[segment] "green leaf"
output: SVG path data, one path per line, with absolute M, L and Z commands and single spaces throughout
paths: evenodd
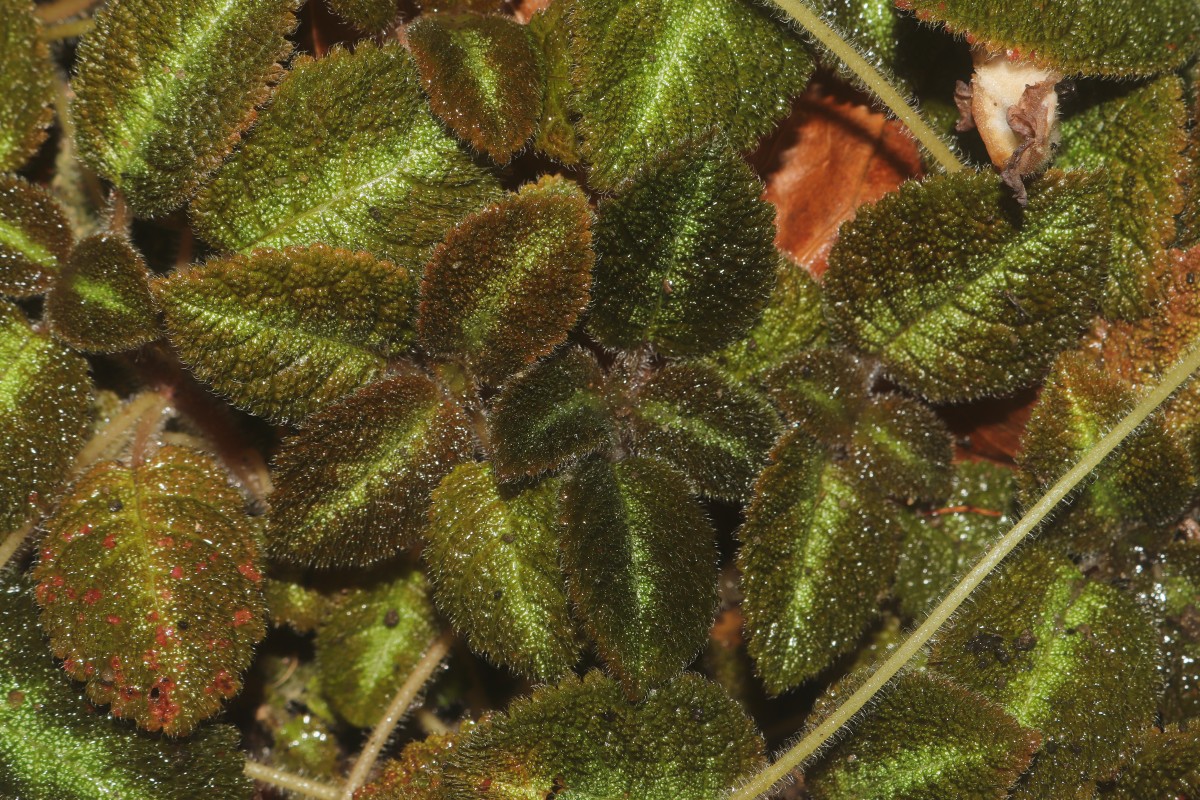
M 124 236 L 110 233 L 99 233 L 84 239 L 75 247 L 66 263 L 55 277 L 46 304 L 46 317 L 55 336 L 75 348 L 87 352 L 108 353 L 131 349 L 159 337 L 157 312 L 149 284 L 149 275 L 143 257 Z
M 489 429 L 493 447 L 493 463 L 500 480 L 508 480 L 558 469 L 586 455 L 614 447 L 617 440 L 616 423 L 605 399 L 604 376 L 595 358 L 590 352 L 577 348 L 569 348 L 530 369 L 507 383 L 497 398 L 489 419 Z
M 873 482 L 882 493 L 903 501 L 939 502 L 950 490 L 951 459 L 953 455 L 953 439 L 948 429 L 933 410 L 918 401 L 900 394 L 886 394 L 877 398 L 864 409 L 856 425 L 849 447 L 849 456 L 857 467 L 861 480 Z
M 1125 77 L 1154 74 L 1179 67 L 1200 49 L 1200 19 L 1191 0 L 903 0 L 903 6 L 916 12 L 919 18 L 944 22 L 952 32 L 969 34 L 973 42 L 994 51 L 1012 50 L 1037 63 L 1069 75 L 1099 75 L 1109 77 Z
M 1023 728 L 999 706 L 934 673 L 911 672 L 901 676 L 870 711 L 860 726 L 822 758 L 821 764 L 806 777 L 805 785 L 814 800 L 942 800 L 946 798 L 971 798 L 975 800 L 1002 800 L 1019 774 L 1027 767 L 1039 743 L 1037 734 Z
M 1050 535 L 1067 535 L 1067 545 L 1075 552 L 1101 549 L 1121 526 L 1138 521 L 1156 524 L 1169 523 L 1183 512 L 1195 492 L 1196 468 L 1184 443 L 1167 429 L 1162 415 L 1155 415 L 1140 427 L 1115 454 L 1097 469 L 1094 479 L 1075 495 L 1069 512 L 1061 515 Z M 1026 429 L 1018 459 L 1023 499 L 1030 501 L 1065 473 L 1082 453 L 1099 441 L 1136 401 L 1138 394 L 1094 365 L 1089 355 L 1073 351 L 1062 354 L 1042 391 Z
M 520 192 L 463 220 L 434 251 L 422 281 L 419 327 L 422 345 L 428 352 L 444 358 L 463 357 L 482 383 L 495 385 L 517 370 L 552 351 L 567 335 L 586 306 L 594 257 L 591 247 L 591 210 L 586 198 L 574 183 L 552 177 L 522 188 Z
M 1183 210 L 1183 193 L 1177 178 L 1183 173 L 1187 115 L 1182 98 L 1182 82 L 1172 74 L 1151 82 L 1106 93 L 1081 113 L 1065 119 L 1062 124 L 1063 145 L 1056 162 L 1059 167 L 1106 171 L 1109 184 L 1107 193 L 1112 205 L 1113 232 L 1109 274 L 1101 300 L 1104 316 L 1137 318 L 1148 314 L 1160 296 L 1171 263 L 1167 248 L 1175 239 L 1175 216 Z
M 416 281 L 407 270 L 368 255 L 318 245 L 279 251 L 263 250 L 224 258 L 160 281 L 156 288 L 172 342 L 195 373 L 240 407 L 278 421 L 296 421 L 364 385 L 381 374 L 390 358 L 400 355 L 415 337 Z
M 445 800 L 442 778 L 444 760 L 456 751 L 463 736 L 473 728 L 470 723 L 466 723 L 457 730 L 443 734 L 433 734 L 423 739 L 409 742 L 398 757 L 384 762 L 380 768 L 376 779 L 356 792 L 355 800 Z
M 571 677 L 556 686 L 544 687 L 510 706 L 508 713 L 486 719 L 448 757 L 446 782 L 449 797 L 470 797 L 482 800 L 530 800 L 558 795 L 585 800 L 636 798 L 640 800 L 717 800 L 726 796 L 728 789 L 763 765 L 764 743 L 743 710 L 716 685 L 695 674 L 684 674 L 664 686 L 641 703 L 628 703 L 619 684 L 594 671 L 581 680 Z
M 541 62 L 545 83 L 540 114 L 534 137 L 534 148 L 562 164 L 570 166 L 578 164 L 581 158 L 579 136 L 573 124 L 568 104 L 573 87 L 571 83 L 571 62 L 567 16 L 571 3 L 565 2 L 553 2 L 530 19 L 527 29 Z
M 685 478 L 670 465 L 654 459 L 634 457 L 615 463 L 594 457 L 575 468 L 567 480 L 564 495 L 563 559 L 571 596 L 604 659 L 621 680 L 628 695 L 639 695 L 677 675 L 704 645 L 716 609 L 716 536 L 708 519 L 689 491 Z
M 321 59 L 299 58 L 280 85 L 272 104 L 262 113 L 252 135 L 195 200 L 192 217 L 203 238 L 220 248 L 249 252 L 257 248 L 322 243 L 353 250 L 365 250 L 415 271 L 421 268 L 429 251 L 461 217 L 499 195 L 495 180 L 472 164 L 429 112 L 411 56 L 400 46 L 380 47 L 361 41 L 353 53 L 337 48 Z
M 335 716 L 320 693 L 314 660 L 301 660 L 293 649 L 280 653 L 265 654 L 256 659 L 254 681 L 261 681 L 262 696 L 255 710 L 255 722 L 270 735 L 272 744 L 269 753 L 269 763 L 282 769 L 332 781 L 341 780 L 341 746 L 333 732 Z
M 717 362 L 728 372 L 740 380 L 758 377 L 798 352 L 827 345 L 827 332 L 821 304 L 821 285 L 814 280 L 806 269 L 792 261 L 781 253 L 778 258 L 777 281 L 759 320 L 744 337 L 733 342 L 716 355 Z
M 1157 619 L 1164 657 L 1162 663 L 1166 689 L 1158 711 L 1164 723 L 1190 726 L 1193 720 L 1200 719 L 1200 625 L 1200 544 L 1194 541 L 1170 542 L 1149 564 L 1139 563 L 1133 569 L 1132 585 L 1141 604 L 1151 610 Z M 1141 562 L 1145 557 L 1143 547 L 1135 551 Z
M 66 214 L 59 203 L 48 191 L 14 176 L 0 176 L 0 293 L 18 297 L 24 297 L 45 292 L 70 254 L 73 239 Z
M 552 681 L 565 675 L 579 659 L 580 648 L 565 591 L 565 579 L 558 562 L 560 482 L 550 479 L 525 490 L 497 485 L 491 465 L 470 461 L 455 468 L 433 493 L 425 556 L 433 579 L 438 606 L 474 649 L 491 660 L 537 680 Z
M 761 378 L 772 399 L 788 421 L 806 430 L 810 435 L 827 444 L 848 445 L 858 420 L 871 401 L 869 393 L 870 371 L 862 360 L 847 350 L 831 348 L 817 348 L 796 354 L 765 373 Z
M 47 336 L 31 329 L 18 309 L 0 300 L 0 464 L 6 465 L 0 471 L 0 532 L 9 532 L 18 528 L 34 514 L 40 502 L 50 499 L 83 441 L 89 421 L 91 388 L 86 362 Z
M 53 119 L 53 69 L 49 56 L 49 49 L 41 37 L 41 29 L 35 16 L 33 3 L 29 0 L 0 0 L 0 19 L 5 20 L 0 32 L 0 81 L 6 88 L 0 99 L 0 172 L 15 171 L 37 152 Z
M 526 27 L 509 18 L 496 15 L 452 14 L 424 15 L 407 28 L 408 42 L 433 110 L 458 136 L 499 163 L 504 163 L 532 137 L 542 110 L 544 81 L 538 56 Z
M 268 98 L 268 87 L 282 74 L 279 64 L 292 50 L 286 38 L 294 28 L 297 0 L 161 0 L 152 4 L 135 0 L 114 0 L 97 13 L 94 27 L 81 41 L 73 87 L 76 97 L 72 110 L 80 156 L 93 169 L 121 189 L 137 214 L 148 217 L 165 213 L 184 203 L 232 150 L 238 136 L 254 120 L 254 108 Z
M 843 226 L 831 253 L 824 284 L 827 313 L 832 327 L 853 348 L 880 357 L 892 378 L 935 402 L 954 402 L 1009 393 L 1035 382 L 1056 355 L 1077 336 L 1093 310 L 1092 302 L 1108 261 L 1109 239 L 1103 182 L 1087 174 L 1048 173 L 1030 190 L 1028 207 L 1021 211 L 995 174 L 962 172 L 906 184 L 874 205 L 860 209 L 855 219 Z
M 742 545 L 737 562 L 742 573 L 743 609 L 750 638 L 749 651 L 768 690 L 776 695 L 818 675 L 839 655 L 853 650 L 868 622 L 876 615 L 879 599 L 885 594 L 894 571 L 902 532 L 894 509 L 826 455 L 825 448 L 802 430 L 794 430 L 777 445 L 770 464 L 760 477 L 739 536 Z
M 1145 800 L 1149 798 L 1177 798 L 1193 796 L 1200 791 L 1200 733 L 1169 731 L 1161 733 L 1156 728 L 1150 728 L 1142 741 L 1130 755 L 1115 784 L 1102 790 L 1099 796 L 1103 800 Z
M 42 623 L 56 657 L 65 658 L 64 669 L 77 680 L 86 680 L 88 696 L 97 704 L 110 704 L 114 716 L 131 718 L 147 730 L 182 736 L 222 708 L 222 701 L 241 691 L 241 674 L 251 661 L 253 647 L 266 633 L 254 520 L 244 513 L 244 501 L 215 462 L 194 451 L 167 446 L 142 463 L 102 462 L 76 481 L 47 522 L 34 575 Z
M 438 633 L 433 606 L 428 594 L 428 583 L 422 571 L 412 569 L 395 579 L 367 590 L 353 589 L 327 616 L 315 635 L 316 665 L 322 693 L 337 713 L 352 725 L 368 728 L 376 724 L 393 696 L 404 682 Z
M 951 490 L 943 508 L 934 510 L 930 516 L 904 515 L 906 534 L 900 553 L 894 590 L 900 601 L 900 610 L 908 618 L 919 618 L 935 604 L 956 578 L 973 566 L 986 547 L 1016 523 L 1013 514 L 1017 480 L 1012 469 L 985 462 L 963 462 L 955 466 L 951 478 Z
M 358 29 L 370 33 L 383 33 L 398 21 L 400 13 L 396 0 L 328 0 L 330 8 L 341 18 Z
M 0 589 L 0 696 L 7 699 L 0 704 L 0 795 L 25 800 L 95 800 L 100 797 L 127 800 L 250 800 L 253 786 L 242 774 L 244 758 L 239 749 L 238 729 L 225 725 L 205 726 L 188 739 L 176 740 L 145 734 L 95 712 L 82 692 L 54 664 L 37 627 L 35 608 L 23 586 L 13 583 Z
M 748 500 L 753 482 L 766 462 L 771 448 L 782 429 L 776 414 L 762 397 L 707 364 L 682 364 L 669 366 L 656 374 L 637 394 L 630 423 L 634 436 L 633 451 L 642 455 L 658 457 L 675 465 L 692 481 L 703 496 L 735 502 Z
M 801 41 L 760 6 L 740 0 L 594 0 L 576 3 L 570 16 L 575 107 L 582 116 L 579 123 L 585 158 L 592 166 L 588 182 L 601 189 L 614 189 L 666 147 L 714 129 L 722 131 L 736 150 L 747 150 L 788 111 L 790 97 L 802 93 L 814 66 Z
M 1160 652 L 1155 631 L 1146 614 L 1133 599 L 1107 585 L 1085 579 L 1070 561 L 1039 547 L 1027 547 L 1005 571 L 991 577 L 939 636 L 930 666 L 1003 706 L 1023 726 L 1041 731 L 1044 746 L 1014 796 L 1024 799 L 1090 796 L 1095 783 L 1113 776 L 1121 754 L 1152 721 L 1161 679 L 1157 672 Z
M 745 163 L 716 138 L 684 144 L 659 158 L 622 188 L 619 194 L 599 204 L 596 232 L 597 263 L 593 288 L 591 331 L 608 347 L 630 349 L 649 341 L 667 355 L 703 355 L 746 334 L 765 306 L 774 278 L 777 257 L 774 245 L 773 206 L 760 199 L 761 185 Z
M 417 541 L 426 524 L 430 493 L 454 465 L 470 455 L 474 446 L 469 421 L 461 408 L 444 396 L 439 387 L 423 375 L 402 375 L 381 380 L 308 417 L 298 433 L 285 441 L 276 459 L 276 489 L 268 531 L 271 555 L 284 562 L 318 567 L 364 565 L 395 555 Z

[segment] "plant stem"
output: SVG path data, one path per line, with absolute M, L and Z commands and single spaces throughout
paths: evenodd
M 38 6 L 35 11 L 36 15 L 43 24 L 54 24 L 83 13 L 99 2 L 99 0 L 57 0 Z
M 60 23 L 43 28 L 41 35 L 42 40 L 49 42 L 78 37 L 87 33 L 94 25 L 94 19 L 90 17 Z
M 315 781 L 247 759 L 244 768 L 244 773 L 255 780 L 281 789 L 321 800 L 338 800 L 340 793 L 339 787 Z
M 936 607 L 916 631 L 912 633 L 872 675 L 826 719 L 774 762 L 729 795 L 728 800 L 751 800 L 762 796 L 813 755 L 861 710 L 930 640 L 972 593 L 1015 547 L 1115 449 L 1152 413 L 1200 369 L 1200 345 L 1194 344 L 1192 349 L 1166 373 L 1154 388 L 1037 501 L 1012 529 L 997 541 L 971 570 Z
M 37 514 L 28 520 L 25 524 L 8 535 L 0 545 L 0 569 L 4 568 L 25 542 L 36 527 Z
M 448 653 L 454 639 L 452 632 L 446 630 L 432 644 L 416 665 L 387 708 L 383 716 L 373 730 L 366 744 L 357 759 L 343 787 L 338 800 L 352 800 L 354 792 L 364 783 L 393 730 L 407 712 L 421 690 Z
M 881 71 L 869 62 L 818 13 L 803 0 L 770 0 L 790 19 L 804 29 L 850 69 L 862 82 L 908 129 L 912 135 L 947 173 L 953 173 L 966 168 L 954 152 L 922 116 L 915 106 L 904 97 Z
M 161 393 L 154 391 L 146 391 L 133 398 L 99 431 L 86 443 L 76 458 L 71 471 L 73 476 L 80 473 L 94 462 L 103 458 L 108 451 L 120 442 L 121 438 L 130 430 L 146 419 L 153 420 L 162 414 L 169 403 L 169 399 Z

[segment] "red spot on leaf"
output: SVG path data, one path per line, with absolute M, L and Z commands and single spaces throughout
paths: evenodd
M 253 582 L 257 583 L 261 581 L 262 575 L 251 563 L 247 562 L 238 566 L 238 570 L 244 577 Z
M 114 625 L 119 625 L 122 621 L 120 617 L 116 615 L 108 615 L 106 619 L 109 624 Z
M 240 609 L 234 613 L 233 626 L 238 627 L 242 625 L 247 624 L 253 621 L 253 615 L 251 611 L 247 609 Z
M 171 569 L 169 574 L 172 578 L 179 579 L 183 578 L 183 572 L 180 566 L 176 565 Z
M 83 602 L 88 605 L 93 605 L 102 597 L 102 593 L 97 588 L 89 588 L 84 594 L 82 598 Z
M 111 533 L 106 535 L 102 542 L 102 546 L 107 549 L 113 549 L 115 546 L 115 535 Z

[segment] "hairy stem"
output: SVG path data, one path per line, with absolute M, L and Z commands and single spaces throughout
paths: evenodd
M 729 795 L 728 800 L 752 800 L 767 793 L 793 770 L 801 766 L 859 712 L 931 639 L 981 583 L 1024 538 L 1031 532 L 1115 449 L 1136 430 L 1140 424 L 1200 369 L 1200 346 L 1195 346 L 1166 373 L 1154 388 L 1037 501 L 1009 532 L 999 539 L 917 628 L 870 677 L 827 718 L 775 761 Z
M 100 0 L 55 0 L 55 1 L 38 6 L 35 13 L 43 24 L 54 24 L 83 13 L 98 3 Z
M 41 34 L 43 40 L 49 42 L 78 37 L 87 33 L 94 25 L 94 18 L 88 17 L 56 24 L 44 28 Z
M 848 67 L 871 92 L 907 127 L 911 134 L 946 172 L 952 173 L 966 168 L 953 151 L 924 118 L 913 104 L 901 94 L 881 71 L 869 62 L 816 11 L 804 0 L 770 0 L 790 19 L 805 30 Z
M 446 631 L 433 642 L 394 697 L 382 717 L 373 730 L 367 742 L 352 768 L 339 796 L 339 800 L 352 800 L 354 792 L 365 782 L 379 755 L 396 726 L 408 711 L 420 692 L 449 651 L 454 639 L 452 632 Z
M 8 535 L 0 545 L 0 569 L 4 568 L 17 552 L 19 552 L 22 546 L 36 527 L 38 518 L 36 515 L 28 520 L 25 524 Z
M 156 391 L 146 391 L 133 398 L 100 430 L 89 439 L 75 459 L 71 472 L 74 476 L 81 473 L 89 466 L 119 447 L 130 430 L 147 420 L 157 423 L 169 403 L 169 398 Z
M 340 793 L 339 787 L 315 781 L 247 759 L 243 773 L 255 780 L 286 791 L 321 800 L 338 800 Z

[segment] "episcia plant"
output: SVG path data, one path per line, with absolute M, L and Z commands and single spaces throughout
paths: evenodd
M 1200 386 L 1187 383 L 1200 364 L 1200 6 L 1184 0 L 521 0 L 48 0 L 0 0 L 0 722 L 0 796 L 23 800 L 316 798 L 320 800 L 603 800 L 1200 798 Z

